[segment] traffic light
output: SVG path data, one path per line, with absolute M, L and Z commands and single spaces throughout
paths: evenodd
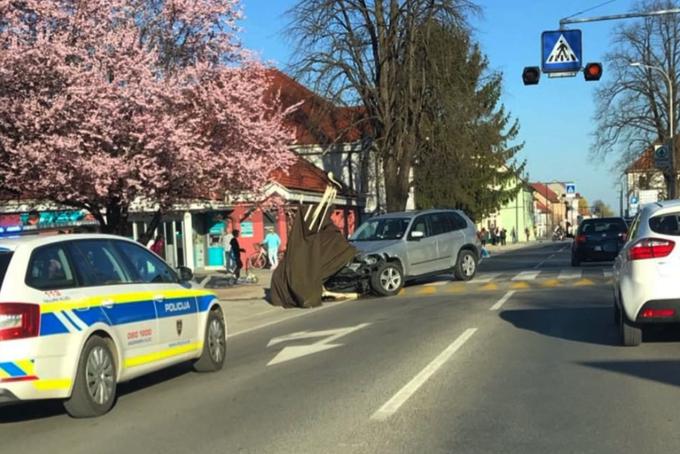
M 525 67 L 522 74 L 522 78 L 524 85 L 535 85 L 539 83 L 540 75 L 540 69 L 536 65 L 532 67 Z
M 602 75 L 603 70 L 602 69 L 602 65 L 599 63 L 587 63 L 583 71 L 585 80 L 588 81 L 596 81 L 600 79 Z

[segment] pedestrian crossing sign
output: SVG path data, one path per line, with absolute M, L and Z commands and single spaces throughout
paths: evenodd
M 570 73 L 576 74 L 582 68 L 582 49 L 581 30 L 558 30 L 556 31 L 544 31 L 541 38 L 542 44 L 542 71 L 547 74 Z

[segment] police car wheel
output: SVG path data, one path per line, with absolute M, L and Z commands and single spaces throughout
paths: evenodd
M 109 342 L 98 336 L 92 336 L 86 343 L 81 354 L 71 397 L 64 402 L 64 407 L 69 415 L 76 418 L 83 418 L 99 416 L 108 412 L 112 407 L 115 401 L 117 385 L 116 378 L 116 366 Z
M 223 366 L 226 352 L 226 334 L 224 318 L 220 309 L 212 309 L 209 314 L 207 322 L 203 348 L 201 356 L 194 364 L 194 369 L 199 372 L 209 372 L 221 370 Z

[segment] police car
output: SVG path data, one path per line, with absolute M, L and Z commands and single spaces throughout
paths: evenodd
M 179 268 L 179 275 L 157 256 L 137 243 L 121 237 L 96 234 L 41 236 L 0 239 L 0 404 L 35 399 L 63 399 L 66 410 L 72 417 L 91 417 L 106 413 L 115 403 L 117 384 L 180 362 L 193 361 L 197 371 L 214 371 L 222 368 L 226 350 L 226 328 L 221 305 L 213 293 L 193 288 L 190 282 L 192 275 L 188 268 Z

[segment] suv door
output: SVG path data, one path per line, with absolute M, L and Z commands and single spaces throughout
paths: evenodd
M 73 311 L 84 321 L 92 316 L 91 311 L 99 310 L 103 311 L 117 338 L 117 343 L 121 348 L 123 377 L 127 376 L 127 369 L 131 369 L 142 358 L 154 357 L 159 347 L 159 336 L 156 312 L 153 302 L 149 297 L 146 285 L 135 280 L 110 239 L 93 239 L 91 240 L 76 240 L 68 242 L 69 249 L 78 277 L 80 294 L 87 299 L 87 307 Z M 152 369 L 153 365 L 144 369 Z
M 437 239 L 432 236 L 428 215 L 420 215 L 413 220 L 407 239 L 407 258 L 409 266 L 409 276 L 417 276 L 437 271 Z M 424 236 L 420 238 L 413 238 L 413 232 L 422 232 Z
M 114 241 L 116 248 L 132 270 L 133 275 L 136 281 L 143 283 L 150 293 L 158 318 L 160 355 L 159 360 L 168 359 L 168 362 L 175 362 L 194 357 L 201 347 L 198 343 L 198 311 L 196 299 L 193 295 L 191 289 L 180 283 L 178 276 L 163 260 L 145 248 L 133 242 L 119 240 Z
M 464 219 L 454 212 L 442 212 L 432 214 L 431 224 L 435 233 L 440 232 L 437 236 L 437 245 L 439 257 L 438 266 L 438 270 L 442 271 L 451 269 L 455 266 L 459 252 L 465 242 L 464 229 L 468 226 Z

